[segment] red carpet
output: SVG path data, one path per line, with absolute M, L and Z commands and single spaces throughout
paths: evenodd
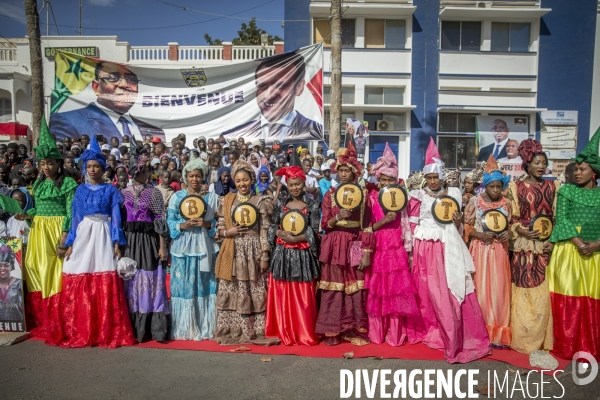
M 358 347 L 348 343 L 344 343 L 337 346 L 326 346 L 322 344 L 315 346 L 272 346 L 268 347 L 256 345 L 244 345 L 222 346 L 208 339 L 200 342 L 188 341 L 172 341 L 164 343 L 160 343 L 153 341 L 135 345 L 140 348 L 152 348 L 176 350 L 185 350 L 219 352 L 240 352 L 265 355 L 293 355 L 320 358 L 341 358 L 344 353 L 353 351 L 355 358 L 379 357 L 387 359 L 426 360 L 444 360 L 443 352 L 431 349 L 423 344 L 411 345 L 406 345 L 398 347 L 392 347 L 386 344 L 378 345 L 371 344 L 366 346 Z M 499 361 L 507 363 L 519 368 L 531 370 L 540 370 L 529 366 L 529 356 L 512 350 L 494 350 L 490 355 L 479 360 L 484 361 Z M 555 356 L 559 363 L 558 370 L 565 370 L 571 360 L 565 360 Z M 241 347 L 251 351 L 235 351 Z

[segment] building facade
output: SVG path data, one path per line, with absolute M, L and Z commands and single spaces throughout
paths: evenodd
M 488 1 L 464 0 L 351 0 L 343 2 L 342 39 L 342 116 L 368 121 L 370 133 L 367 157 L 373 161 L 380 156 L 387 141 L 398 155 L 401 177 L 422 168 L 426 148 L 431 136 L 436 140 L 442 157 L 449 168 L 461 167 L 467 171 L 476 164 L 476 116 L 526 116 L 529 137 L 540 137 L 540 112 L 548 110 L 578 111 L 576 151 L 581 151 L 600 123 L 600 26 L 597 22 L 598 0 L 581 0 L 576 3 L 559 0 L 510 0 Z M 325 104 L 330 86 L 330 1 L 314 0 L 285 0 L 285 51 L 323 41 L 325 48 Z

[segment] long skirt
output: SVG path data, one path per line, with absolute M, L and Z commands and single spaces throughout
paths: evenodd
M 28 292 L 26 301 L 27 307 L 27 327 L 32 335 L 50 342 L 56 342 L 62 338 L 62 334 L 60 314 L 60 294 L 62 287 L 62 275 L 63 259 L 58 258 L 56 254 L 56 246 L 59 242 L 62 234 L 63 216 L 35 216 L 31 228 L 25 262 L 25 278 Z
M 98 346 L 110 348 L 131 345 L 135 343 L 122 281 L 116 271 L 117 260 L 113 255 L 114 250 L 107 215 L 89 215 L 84 218 L 77 228 L 77 235 L 73 245 L 73 251 L 69 259 L 64 262 L 63 273 L 63 288 L 61 296 L 62 319 L 64 328 L 64 338 L 59 342 L 54 344 L 65 348 Z
M 269 337 L 278 337 L 283 345 L 317 345 L 319 340 L 315 332 L 315 323 L 317 318 L 316 295 L 315 283 L 311 281 L 307 282 L 293 282 L 282 280 L 276 280 L 269 274 L 265 335 Z
M 368 336 L 372 343 L 379 344 L 385 342 L 392 346 L 400 346 L 407 342 L 415 344 L 421 341 L 424 324 L 418 307 L 416 295 L 417 291 L 409 271 L 408 256 L 399 235 L 376 235 L 378 241 L 371 268 L 366 271 L 365 286 L 368 290 L 367 304 L 366 308 L 369 323 Z
M 247 344 L 251 343 L 268 345 L 278 343 L 278 339 L 265 339 L 265 317 L 268 281 L 268 271 L 260 272 L 261 245 L 259 236 L 242 235 L 235 238 L 235 250 L 232 280 L 219 279 L 217 295 L 217 327 L 214 333 L 213 337 L 216 342 L 222 344 Z
M 166 273 L 157 256 L 159 247 L 159 241 L 158 234 L 154 232 L 153 223 L 126 223 L 124 231 L 127 243 L 122 252 L 122 256 L 131 258 L 138 263 L 134 277 L 130 280 L 125 282 L 125 288 L 133 329 L 138 342 L 142 342 L 150 338 L 157 341 L 165 341 L 167 337 L 168 325 L 167 316 L 170 312 L 166 289 Z
M 535 254 L 531 250 L 527 251 L 513 252 L 511 263 L 512 286 L 511 303 L 511 315 L 510 322 L 512 338 L 511 345 L 512 349 L 522 353 L 529 354 L 535 350 L 541 350 L 548 351 L 553 349 L 553 322 L 551 301 L 549 288 L 545 275 L 549 260 L 549 254 Z M 522 279 L 533 276 L 534 273 L 539 279 Z M 519 286 L 514 282 L 519 282 L 519 285 L 529 285 L 525 287 Z
M 511 293 L 511 285 L 510 264 L 507 243 L 494 241 L 489 245 L 479 239 L 473 239 L 470 246 L 470 250 L 475 266 L 474 282 L 476 295 L 486 324 L 491 343 L 500 346 L 509 346 L 512 339 L 510 325 L 511 303 L 510 299 Z
M 563 241 L 555 244 L 547 273 L 547 280 L 551 294 L 552 310 L 554 321 L 554 352 L 564 359 L 571 359 L 576 352 L 585 351 L 600 361 L 600 252 L 595 252 L 591 257 L 585 257 L 580 255 L 575 245 L 568 241 Z
M 412 273 L 414 282 L 417 286 L 419 306 L 425 325 L 423 341 L 428 347 L 443 350 L 446 361 L 450 363 L 465 363 L 476 360 L 489 354 L 491 350 L 491 346 L 485 323 L 475 293 L 467 294 L 463 302 L 459 303 L 447 286 L 446 275 L 444 263 L 444 243 L 439 241 L 415 239 L 413 251 L 413 266 Z
M 171 338 L 177 340 L 193 340 L 198 341 L 211 338 L 216 326 L 217 318 L 216 303 L 217 283 L 214 270 L 206 272 L 200 272 L 200 257 L 187 256 L 179 257 L 171 255 L 171 263 L 170 282 L 172 327 Z

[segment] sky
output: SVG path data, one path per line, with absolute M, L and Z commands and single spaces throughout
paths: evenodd
M 272 21 L 257 21 L 257 25 L 272 35 L 283 37 L 284 0 L 219 0 L 215 1 L 195 0 L 83 0 L 82 17 L 83 35 L 99 35 L 118 36 L 120 41 L 126 41 L 135 46 L 154 45 L 166 46 L 168 42 L 177 42 L 181 45 L 208 45 L 204 39 L 204 33 L 208 33 L 213 39 L 218 38 L 224 41 L 230 41 L 235 38 L 242 22 L 248 22 L 253 17 Z M 50 13 L 50 35 L 77 35 L 79 23 L 79 0 L 51 0 L 58 31 Z M 26 34 L 26 27 L 23 0 L 0 0 L 0 35 L 9 38 L 23 38 Z M 46 14 L 44 10 L 40 16 L 41 24 L 40 28 L 42 36 L 46 34 Z M 233 16 L 225 18 L 205 13 Z M 42 6 L 44 0 L 38 0 L 38 7 Z M 185 7 L 195 11 L 186 11 L 179 7 Z

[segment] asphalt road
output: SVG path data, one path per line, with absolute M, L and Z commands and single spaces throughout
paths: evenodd
M 457 371 L 464 368 L 478 369 L 478 387 L 486 387 L 488 370 L 502 377 L 510 366 L 499 362 L 475 362 L 465 365 L 452 365 L 438 361 L 409 361 L 389 359 L 319 359 L 294 356 L 271 356 L 272 362 L 262 362 L 259 354 L 235 353 L 217 353 L 137 348 L 133 347 L 111 350 L 94 348 L 76 349 L 64 349 L 47 346 L 38 341 L 26 341 L 16 345 L 0 348 L 0 399 L 20 399 L 223 399 L 340 399 L 340 369 L 367 369 L 371 372 L 376 369 L 404 370 L 421 369 L 437 369 Z M 570 367 L 558 376 L 559 384 L 551 377 L 544 377 L 544 397 L 570 399 L 600 400 L 600 376 L 588 386 L 578 386 L 573 383 Z M 537 387 L 539 399 L 539 374 L 531 374 L 528 387 L 525 374 L 520 376 L 524 389 L 529 388 L 530 397 L 524 397 L 521 391 L 515 391 L 511 397 L 506 388 L 495 398 L 531 398 L 535 396 Z M 509 385 L 520 388 L 515 372 L 509 370 Z M 467 391 L 467 379 L 461 379 L 461 391 Z M 380 388 L 376 387 L 374 398 L 380 398 Z M 367 399 L 363 385 L 360 398 Z M 389 393 L 395 388 L 393 381 Z M 478 398 L 489 398 L 486 394 Z M 354 392 L 350 398 L 356 398 Z

